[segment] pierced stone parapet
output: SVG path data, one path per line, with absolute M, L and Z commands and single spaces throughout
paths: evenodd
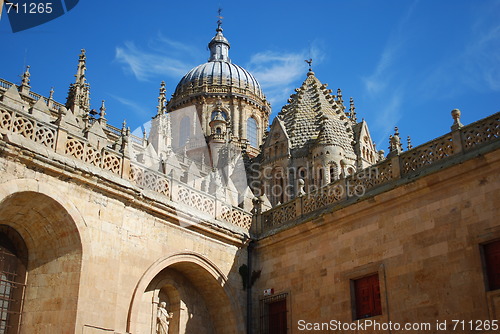
M 51 149 L 55 149 L 55 144 L 57 129 L 56 127 L 50 124 L 43 123 L 31 118 L 23 113 L 0 108 L 0 133 L 12 133 L 17 134 Z
M 468 126 L 461 128 L 460 131 L 462 135 L 463 148 L 467 151 L 474 149 L 476 146 L 496 140 L 500 137 L 500 113 L 498 113 L 481 121 L 473 123 Z
M 430 165 L 438 161 L 454 155 L 451 133 L 447 135 L 437 138 L 430 142 L 411 149 L 403 154 L 400 155 L 402 173 L 405 174 L 420 169 L 426 165 Z
M 313 215 L 317 211 L 322 210 L 331 205 L 347 205 L 349 200 L 356 197 L 361 198 L 372 190 L 379 189 L 384 186 L 389 186 L 399 179 L 414 175 L 418 175 L 430 167 L 444 163 L 449 160 L 474 151 L 500 140 L 500 112 L 493 115 L 466 126 L 460 127 L 455 127 L 453 131 L 443 136 L 382 161 L 345 178 L 341 179 L 282 204 L 260 214 L 260 218 L 256 219 L 259 225 L 255 227 L 257 234 L 264 235 L 268 234 L 272 231 L 288 225 L 293 221 L 298 219 L 303 215 Z M 493 150 L 499 146 L 493 146 Z

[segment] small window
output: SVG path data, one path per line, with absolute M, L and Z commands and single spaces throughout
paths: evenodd
M 249 117 L 247 121 L 247 138 L 251 146 L 256 147 L 257 149 L 258 145 L 257 126 L 257 122 L 253 117 Z
M 380 295 L 380 289 L 379 278 L 378 273 L 372 275 L 360 278 L 353 281 L 355 310 L 355 319 L 362 319 L 375 316 L 382 314 L 381 300 Z
M 330 182 L 334 182 L 338 177 L 338 173 L 336 163 L 335 165 L 334 163 L 330 165 Z
M 495 290 L 500 289 L 500 240 L 492 242 L 483 246 L 486 274 L 488 286 L 489 290 Z

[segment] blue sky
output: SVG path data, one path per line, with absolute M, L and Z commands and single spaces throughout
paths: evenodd
M 215 33 L 218 6 L 222 7 L 224 33 L 231 44 L 230 56 L 233 62 L 250 70 L 262 85 L 276 115 L 292 92 L 306 77 L 307 65 L 303 60 L 312 57 L 316 76 L 334 90 L 342 88 L 344 101 L 354 98 L 358 117 L 367 120 L 372 136 L 378 147 L 387 151 L 389 133 L 398 125 L 402 137 L 411 136 L 413 144 L 417 145 L 448 132 L 452 123 L 450 111 L 458 107 L 462 112 L 462 123 L 467 124 L 500 110 L 500 0 L 464 1 L 460 0 L 382 1 L 355 0 L 349 1 L 183 1 L 112 1 L 82 0 L 76 7 L 65 15 L 45 24 L 22 32 L 12 33 L 5 14 L 0 22 L 0 77 L 18 84 L 25 65 L 31 65 L 31 90 L 46 96 L 54 86 L 56 100 L 64 103 L 69 84 L 73 81 L 80 49 L 87 49 L 87 78 L 91 86 L 91 107 L 98 109 L 102 99 L 106 100 L 108 122 L 118 127 L 125 118 L 133 131 L 155 115 L 160 82 L 165 79 L 169 97 L 183 75 L 191 68 L 206 61 L 208 57 L 207 44 Z

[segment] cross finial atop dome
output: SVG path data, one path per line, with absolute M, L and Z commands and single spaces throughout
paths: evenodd
M 223 16 L 221 16 L 222 9 L 220 6 L 218 9 L 218 17 L 217 15 L 218 20 L 217 23 L 218 25 L 217 32 L 220 28 L 222 31 L 222 28 L 221 28 Z

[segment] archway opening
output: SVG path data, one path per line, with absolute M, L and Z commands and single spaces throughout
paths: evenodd
M 173 315 L 169 321 L 169 334 L 200 333 L 242 333 L 244 329 L 244 321 L 236 321 L 239 306 L 230 298 L 231 292 L 227 290 L 225 277 L 216 275 L 216 270 L 202 266 L 199 261 L 185 258 L 179 261 L 171 261 L 161 270 L 157 270 L 153 278 L 149 282 L 145 288 L 140 288 L 141 282 L 138 286 L 143 292 L 136 296 L 132 304 L 131 314 L 133 313 L 128 330 L 132 332 L 149 333 L 154 334 L 158 333 L 159 311 L 160 306 L 164 303 L 166 310 Z M 143 278 L 147 279 L 148 273 Z
M 19 261 L 19 265 L 24 266 L 26 277 L 22 279 L 22 271 L 19 272 L 19 280 L 24 282 L 24 293 L 20 300 L 19 312 L 21 332 L 31 333 L 44 332 L 73 332 L 75 328 L 80 276 L 82 250 L 80 237 L 76 225 L 67 211 L 55 200 L 45 195 L 39 193 L 26 191 L 13 194 L 0 201 L 0 236 L 3 240 L 4 250 L 14 249 L 14 253 Z M 8 243 L 13 242 L 13 246 Z

